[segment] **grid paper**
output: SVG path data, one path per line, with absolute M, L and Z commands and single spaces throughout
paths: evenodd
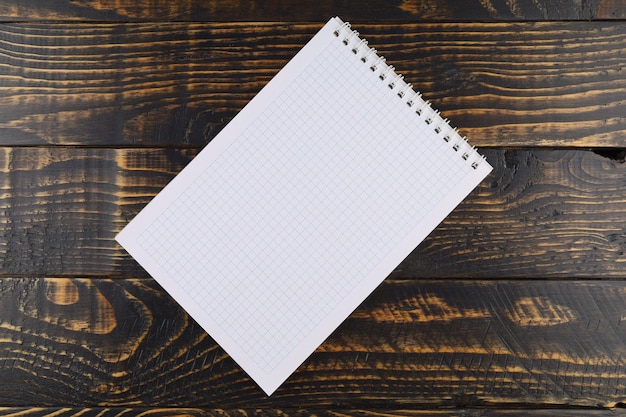
M 473 150 L 430 108 L 412 91 L 401 99 L 398 88 L 389 87 L 389 78 L 381 80 L 379 71 L 372 71 L 352 49 L 355 39 L 344 45 L 342 36 L 351 34 L 344 28 L 339 37 L 333 34 L 343 23 L 333 18 L 269 84 L 156 199 L 118 236 L 118 240 L 154 276 L 260 385 L 269 395 L 452 209 L 483 179 L 490 169 L 484 160 L 476 170 L 459 155 Z M 463 148 L 454 151 L 453 143 Z M 409 96 L 415 104 L 407 105 Z

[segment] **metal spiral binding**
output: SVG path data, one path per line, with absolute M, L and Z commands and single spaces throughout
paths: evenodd
M 432 109 L 429 101 L 424 101 L 420 93 L 414 90 L 412 85 L 404 80 L 403 75 L 397 73 L 392 65 L 387 64 L 385 58 L 379 55 L 375 49 L 368 46 L 368 41 L 359 37 L 359 32 L 352 30 L 349 23 L 345 22 L 333 32 L 334 36 L 341 39 L 342 43 L 348 47 L 354 55 L 358 56 L 361 63 L 369 65 L 371 72 L 377 75 L 379 80 L 385 82 L 389 89 L 395 92 L 399 99 L 405 100 L 408 107 L 415 108 L 416 117 L 423 118 L 424 123 L 430 126 L 436 135 L 440 136 L 443 141 L 450 144 L 452 150 L 460 154 L 461 158 L 469 163 L 473 169 L 477 169 L 485 157 L 480 155 L 475 147 L 469 145 L 465 137 L 459 135 L 457 129 L 450 126 L 448 119 L 443 119 L 437 110 Z

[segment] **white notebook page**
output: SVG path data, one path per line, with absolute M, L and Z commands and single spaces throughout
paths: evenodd
M 371 67 L 378 57 L 336 17 L 331 20 L 151 203 L 118 235 L 117 240 L 186 310 L 268 394 L 272 393 L 492 169 L 488 163 L 392 71 L 381 81 L 380 73 L 390 69 L 380 63 L 373 72 Z

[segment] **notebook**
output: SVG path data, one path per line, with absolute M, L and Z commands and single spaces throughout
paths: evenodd
M 491 165 L 380 56 L 349 24 L 333 17 L 196 157 L 118 234 L 117 240 L 175 300 L 200 324 L 267 394 L 271 395 L 389 274 L 490 172 Z

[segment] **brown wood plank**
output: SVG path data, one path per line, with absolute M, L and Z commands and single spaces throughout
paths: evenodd
M 46 407 L 5 407 L 0 409 L 0 416 L 15 417 L 126 417 L 134 416 L 162 417 L 269 417 L 273 416 L 280 417 L 303 417 L 308 416 L 331 417 L 361 416 L 384 417 L 398 416 L 403 417 L 422 416 L 451 417 L 455 416 L 464 417 L 499 417 L 523 415 L 531 417 L 613 417 L 626 415 L 626 411 L 613 409 L 603 410 L 585 408 L 579 409 L 564 409 L 560 408 L 550 409 L 488 409 L 484 410 L 470 409 L 450 409 L 446 410 L 430 409 L 421 410 L 409 409 L 344 409 L 340 408 L 326 409 L 307 408 L 303 409 L 291 409 L 287 408 L 277 409 L 211 409 L 189 408 L 106 408 L 102 407 L 94 408 L 74 408 L 66 407 L 62 408 Z
M 45 271 L 52 274 L 113 274 L 134 275 L 143 272 L 134 261 L 126 255 L 114 240 L 115 234 L 159 191 L 184 167 L 197 152 L 193 150 L 158 149 L 62 148 L 0 148 L 0 202 L 4 215 L 0 223 L 0 273 L 31 273 L 28 271 Z
M 319 28 L 321 24 L 208 24 L 186 23 L 100 24 L 14 24 L 0 24 L 0 98 L 3 110 L 0 116 L 0 143 L 6 145 L 29 145 L 52 144 L 101 146 L 200 146 L 208 142 L 266 83 Z M 357 25 L 361 33 L 477 146 L 511 147 L 530 146 L 571 147 L 626 147 L 626 82 L 622 72 L 626 59 L 621 52 L 626 46 L 626 26 L 607 22 L 551 22 L 547 23 L 506 23 L 369 24 Z
M 9 417 L 116 417 L 129 416 L 172 417 L 176 416 L 185 417 L 200 417 L 219 416 L 226 417 L 230 416 L 235 417 L 243 417 L 245 410 L 231 410 L 187 408 L 145 408 L 101 407 L 4 407 L 0 407 L 0 416 Z
M 222 407 L 226 409 L 300 409 L 393 410 L 445 407 L 469 408 L 486 407 L 547 408 L 570 407 L 613 408 L 622 406 L 626 395 L 626 382 L 624 378 L 626 330 L 622 306 L 626 289 L 625 281 L 386 281 L 287 381 L 271 398 L 267 398 L 230 358 L 151 280 L 70 279 L 60 278 L 2 278 L 0 284 L 0 401 L 4 406 L 87 407 Z
M 598 5 L 596 17 L 603 19 L 622 19 L 626 17 L 626 12 L 624 0 L 601 0 Z
M 529 278 L 557 277 L 604 278 L 625 276 L 626 204 L 624 189 L 626 182 L 626 164 L 588 151 L 512 150 L 505 151 L 487 150 L 486 156 L 496 169 L 392 274 L 393 278 L 490 277 Z M 197 150 L 157 149 L 128 149 L 52 147 L 0 148 L 0 206 L 4 212 L 0 224 L 0 243 L 1 275 L 69 275 L 146 276 L 144 271 L 113 240 L 115 235 L 195 154 Z
M 618 0 L 599 0 L 587 1 L 563 0 L 558 1 L 542 0 L 441 0 L 437 1 L 419 0 L 369 1 L 366 6 L 355 0 L 341 2 L 321 1 L 303 1 L 297 2 L 280 0 L 261 3 L 251 0 L 234 2 L 227 0 L 185 0 L 170 2 L 151 0 L 57 0 L 40 3 L 32 3 L 15 0 L 4 0 L 0 6 L 0 20 L 84 20 L 107 21 L 264 21 L 280 19 L 295 21 L 323 21 L 336 14 L 356 21 L 373 20 L 377 21 L 412 20 L 542 20 L 569 19 L 619 18 L 626 8 L 625 2 Z
M 472 195 L 454 211 L 397 269 L 394 276 L 399 277 L 514 277 L 518 278 L 569 277 L 593 277 L 598 278 L 623 277 L 626 245 L 626 196 L 624 192 L 626 167 L 621 151 L 611 158 L 590 152 L 533 150 L 529 151 L 489 151 L 485 153 L 495 170 Z

